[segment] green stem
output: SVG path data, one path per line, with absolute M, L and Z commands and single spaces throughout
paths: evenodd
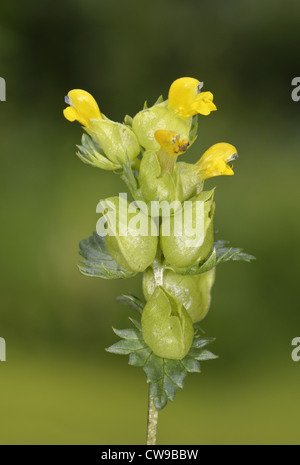
M 153 399 L 150 395 L 150 389 L 149 387 L 148 408 L 148 412 L 147 433 L 147 445 L 156 445 L 157 430 L 158 418 L 158 411 L 155 406 L 154 403 Z

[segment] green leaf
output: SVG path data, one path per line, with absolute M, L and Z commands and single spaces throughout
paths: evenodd
M 196 360 L 191 357 L 187 356 L 181 361 L 181 362 L 187 372 L 191 373 L 194 372 L 200 372 L 200 363 Z
M 79 268 L 82 274 L 92 277 L 99 277 L 105 279 L 116 279 L 121 278 L 123 279 L 135 276 L 136 274 L 125 269 L 116 263 L 107 250 L 105 243 L 105 238 L 95 233 L 90 237 L 81 241 L 79 245 L 80 249 L 79 253 L 85 259 L 79 264 Z
M 188 373 L 200 372 L 200 365 L 199 361 L 209 360 L 217 358 L 215 355 L 203 348 L 215 340 L 212 338 L 198 336 L 199 329 L 196 327 L 195 336 L 192 347 L 186 357 L 181 360 L 174 360 L 166 359 L 156 356 L 146 344 L 143 339 L 140 322 L 129 318 L 135 327 L 121 330 L 114 329 L 115 333 L 122 339 L 110 347 L 106 351 L 116 354 L 129 355 L 129 364 L 133 366 L 142 367 L 147 376 L 147 381 L 150 385 L 150 394 L 157 409 L 161 409 L 165 407 L 168 401 L 173 401 L 179 388 L 183 388 L 185 379 Z
M 104 152 L 101 146 L 89 135 L 85 133 L 84 132 L 81 139 L 81 143 L 84 148 L 89 151 L 95 151 L 104 155 Z
M 176 384 L 172 382 L 172 380 L 166 376 L 162 379 L 160 383 L 161 387 L 161 391 L 158 396 L 158 398 L 154 398 L 154 403 L 156 407 L 157 408 L 161 408 L 161 398 L 165 396 L 171 401 L 174 401 L 178 388 Z
M 100 145 L 95 142 L 89 135 L 83 133 L 81 141 L 81 145 L 76 145 L 79 150 L 76 154 L 84 163 L 101 169 L 108 170 L 112 171 L 120 168 L 120 165 L 112 162 L 106 157 Z
M 186 377 L 187 373 L 183 365 L 177 360 L 171 360 L 165 359 L 165 373 L 168 378 L 172 380 L 172 382 L 178 386 L 178 387 L 183 388 L 184 381 Z
M 216 359 L 219 357 L 217 356 L 211 352 L 207 350 L 202 350 L 196 357 L 195 355 L 195 360 L 202 361 L 204 361 Z
M 141 313 L 144 307 L 144 305 L 142 301 L 138 298 L 129 293 L 127 294 L 123 294 L 120 296 L 118 296 L 116 300 L 120 303 L 126 306 L 128 306 Z
M 160 357 L 156 356 L 152 351 L 152 353 L 144 367 L 144 370 L 147 376 L 148 383 L 149 382 L 153 383 L 155 384 L 162 379 L 163 373 L 163 369 L 164 359 Z
M 121 338 L 129 340 L 139 340 L 140 338 L 140 331 L 137 331 L 139 330 L 133 328 L 123 329 L 119 329 L 113 328 L 114 333 Z
M 163 382 L 161 379 L 158 383 L 154 384 L 150 384 L 150 396 L 154 399 L 154 403 L 155 407 L 159 410 L 163 409 L 167 404 L 168 400 L 168 398 L 165 392 Z
M 136 328 L 140 331 L 142 331 L 141 323 L 138 321 L 134 319 L 129 317 L 129 319 Z
M 212 252 L 208 258 L 202 263 L 193 265 L 189 267 L 183 271 L 179 272 L 178 270 L 176 271 L 178 274 L 189 275 L 195 275 L 207 272 L 208 271 L 220 264 L 231 260 L 234 261 L 244 261 L 249 262 L 255 259 L 254 256 L 243 252 L 243 249 L 239 248 L 225 247 L 229 242 L 220 240 L 214 243 L 214 247 Z
M 144 348 L 146 349 L 142 349 L 138 351 L 133 352 L 129 354 L 129 364 L 135 366 L 142 367 L 146 364 L 147 360 L 151 354 L 152 353 L 150 348 L 148 347 Z
M 110 171 L 113 171 L 119 168 L 120 168 L 120 166 L 114 163 L 109 160 L 104 156 L 100 154 L 95 152 L 93 153 L 85 151 L 83 151 L 81 146 L 76 146 L 79 148 L 79 152 L 76 152 L 76 154 L 84 163 L 97 168 Z
M 132 196 L 135 200 L 141 200 L 145 201 L 143 196 L 141 190 L 138 185 L 137 179 L 132 169 L 131 163 L 128 157 L 126 157 L 126 161 L 125 163 L 119 159 L 122 170 L 120 177 L 124 181 Z
M 216 340 L 214 338 L 196 337 L 195 336 L 193 343 L 192 342 L 192 347 L 195 348 L 200 349 L 210 344 Z
M 147 347 L 145 343 L 142 341 L 138 339 L 139 340 L 131 340 L 125 339 L 119 341 L 108 348 L 105 350 L 108 352 L 116 354 L 123 354 L 127 355 L 131 353 Z

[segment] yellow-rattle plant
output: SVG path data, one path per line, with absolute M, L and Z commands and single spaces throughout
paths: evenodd
M 180 160 L 196 139 L 199 116 L 206 116 L 217 109 L 211 92 L 203 91 L 203 83 L 194 78 L 184 77 L 176 80 L 171 84 L 167 101 L 160 97 L 152 107 L 145 106 L 134 118 L 126 116 L 123 123 L 111 121 L 101 112 L 94 98 L 88 92 L 79 89 L 71 90 L 65 100 L 68 106 L 64 110 L 65 119 L 79 122 L 85 130 L 77 154 L 84 163 L 120 175 L 133 198 L 131 203 L 119 195 L 101 201 L 99 209 L 101 216 L 96 233 L 80 242 L 80 253 L 83 259 L 79 267 L 84 275 L 106 279 L 129 278 L 143 272 L 143 290 L 145 302 L 130 294 L 124 294 L 117 299 L 136 310 L 137 318 L 130 318 L 133 327 L 113 331 L 121 339 L 106 350 L 111 353 L 129 355 L 129 365 L 142 367 L 147 377 L 149 388 L 147 444 L 156 444 L 156 436 L 158 411 L 166 406 L 168 400 L 173 401 L 178 388 L 182 388 L 187 374 L 200 371 L 200 362 L 217 357 L 205 347 L 214 340 L 204 336 L 200 325 L 210 309 L 211 292 L 215 279 L 216 265 L 231 260 L 249 261 L 254 258 L 238 248 L 229 247 L 226 241 L 214 240 L 213 222 L 216 209 L 214 190 L 204 191 L 205 180 L 220 175 L 234 175 L 232 161 L 237 158 L 237 149 L 229 143 L 218 143 L 209 148 L 194 165 Z

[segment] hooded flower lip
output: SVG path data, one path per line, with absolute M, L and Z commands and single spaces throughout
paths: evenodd
M 213 111 L 217 110 L 216 106 L 213 102 L 213 94 L 210 92 L 202 92 L 201 90 L 204 84 L 198 80 L 193 78 L 186 77 L 180 78 L 174 81 L 170 87 L 168 99 L 168 106 L 170 110 L 174 111 L 176 115 L 183 119 L 187 119 L 197 114 L 208 115 Z
M 185 139 L 181 140 L 180 138 L 180 134 L 176 134 L 175 132 L 166 130 L 156 130 L 154 136 L 155 138 L 162 148 L 168 152 L 177 156 L 178 155 L 184 153 L 187 149 L 189 145 L 189 140 Z
M 238 158 L 237 149 L 233 145 L 226 143 L 218 143 L 209 148 L 195 165 L 195 166 L 202 181 L 203 181 L 209 178 L 221 175 L 233 175 L 234 173 L 232 165 L 229 164 Z
M 77 120 L 81 124 L 86 127 L 91 127 L 89 119 L 102 119 L 102 117 L 98 106 L 95 100 L 92 95 L 85 91 L 80 89 L 72 89 L 65 98 L 65 102 L 69 105 L 63 112 L 66 119 L 72 122 Z

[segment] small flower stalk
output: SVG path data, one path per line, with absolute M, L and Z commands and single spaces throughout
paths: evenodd
M 94 97 L 84 90 L 71 90 L 65 100 L 68 106 L 63 111 L 66 120 L 79 122 L 84 130 L 77 154 L 84 163 L 120 175 L 132 197 L 131 202 L 121 195 L 101 200 L 97 211 L 101 214 L 96 233 L 80 242 L 80 253 L 83 259 L 79 267 L 84 275 L 106 279 L 126 279 L 142 272 L 144 302 L 131 294 L 122 295 L 118 300 L 136 311 L 136 318 L 130 318 L 133 327 L 114 331 L 120 339 L 106 350 L 110 353 L 128 355 L 130 365 L 143 368 L 149 385 L 148 444 L 155 444 L 158 411 L 174 400 L 178 388 L 182 388 L 187 374 L 200 371 L 200 362 L 217 357 L 205 348 L 214 340 L 203 335 L 203 321 L 210 310 L 212 289 L 215 281 L 217 265 L 229 260 L 251 261 L 254 257 L 245 253 L 241 249 L 229 247 L 226 241 L 214 239 L 214 218 L 216 210 L 215 189 L 205 191 L 205 180 L 217 176 L 234 174 L 232 163 L 237 159 L 237 150 L 232 144 L 220 142 L 207 149 L 195 164 L 188 162 L 187 152 L 196 139 L 198 124 L 204 125 L 206 116 L 217 110 L 212 92 L 204 90 L 204 84 L 197 79 L 185 77 L 176 80 L 171 84 L 167 101 L 160 97 L 152 107 L 145 107 L 133 117 L 126 116 L 123 123 L 111 121 L 101 111 Z

